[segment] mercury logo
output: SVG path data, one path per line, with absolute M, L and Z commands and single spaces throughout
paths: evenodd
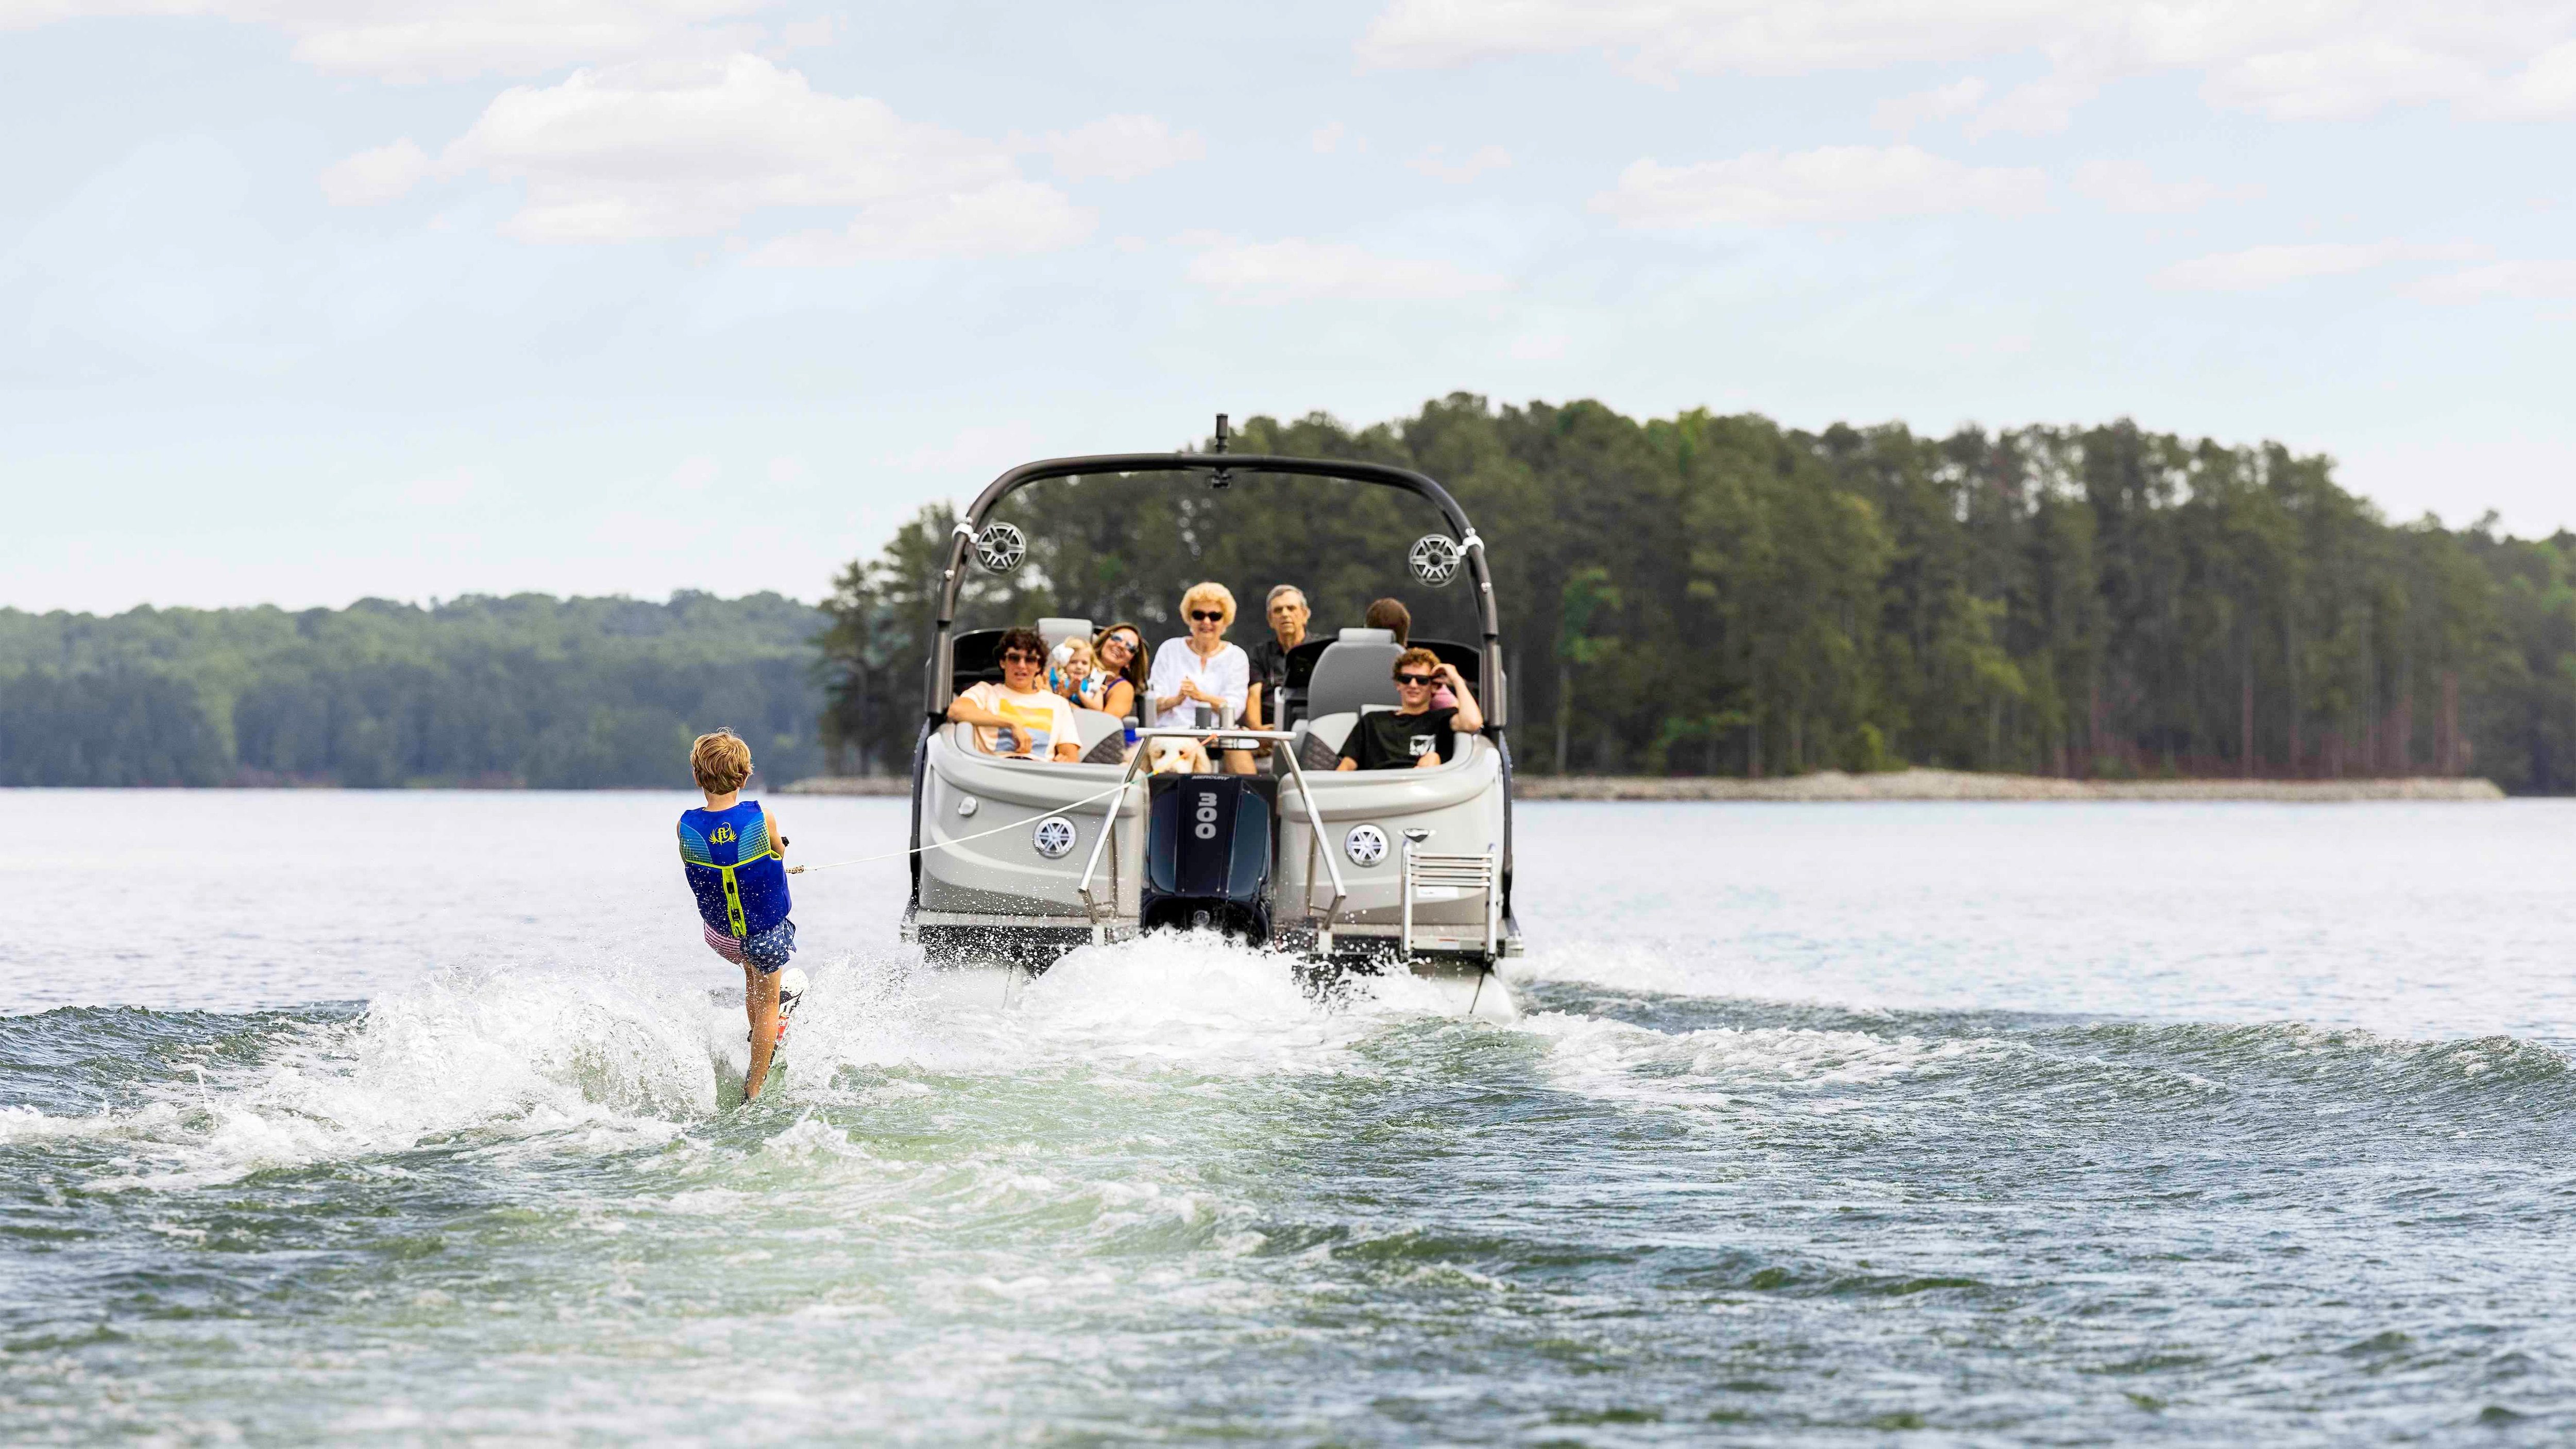
M 1217 834 L 1218 809 L 1216 796 L 1212 793 L 1199 793 L 1196 798 L 1194 834 L 1201 840 L 1213 840 Z

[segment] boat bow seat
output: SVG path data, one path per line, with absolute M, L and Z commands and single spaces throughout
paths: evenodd
M 1073 710 L 1083 763 L 1119 763 L 1123 761 L 1124 730 L 1123 721 L 1104 712 L 1078 707 Z M 984 754 L 972 724 L 954 721 L 948 725 L 952 744 L 961 751 L 978 755 Z
M 1298 762 L 1307 773 L 1330 772 L 1337 769 L 1339 752 L 1362 713 L 1381 712 L 1392 706 L 1370 705 L 1357 710 L 1336 713 L 1301 722 L 1294 729 Z M 1441 768 L 1453 766 L 1473 756 L 1481 736 L 1452 731 L 1449 753 L 1451 757 Z M 1277 768 L 1279 773 L 1286 773 L 1286 767 L 1283 761 Z

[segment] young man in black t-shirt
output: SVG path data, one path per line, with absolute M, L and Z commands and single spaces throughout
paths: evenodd
M 1480 709 L 1461 674 L 1428 649 L 1412 648 L 1401 654 L 1393 669 L 1400 702 L 1396 710 L 1360 714 L 1342 748 L 1336 770 L 1430 768 L 1448 759 L 1450 732 L 1479 733 L 1483 723 Z M 1455 709 L 1434 709 L 1430 703 L 1435 691 L 1445 683 L 1459 700 Z

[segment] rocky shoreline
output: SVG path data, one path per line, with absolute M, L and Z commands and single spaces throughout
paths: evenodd
M 2506 797 L 2496 785 L 2485 779 L 2420 777 L 2309 781 L 2200 779 L 2115 781 L 2084 780 L 1926 769 L 1852 775 L 1838 771 L 1762 780 L 1721 777 L 1625 777 L 1520 775 L 1515 782 L 1515 797 L 1524 801 L 1762 801 L 1785 802 L 2131 800 L 2326 803 L 2373 801 L 2495 801 Z M 779 794 L 905 797 L 909 781 L 900 777 L 813 777 L 779 788 Z

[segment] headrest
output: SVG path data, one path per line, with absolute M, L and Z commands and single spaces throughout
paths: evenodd
M 1393 630 L 1380 628 L 1344 628 L 1338 631 L 1337 642 L 1361 644 L 1391 644 L 1396 642 Z
M 1393 641 L 1389 630 L 1358 631 L 1382 636 L 1375 642 L 1335 641 L 1320 654 L 1307 683 L 1306 705 L 1312 719 L 1333 713 L 1354 712 L 1371 703 L 1394 705 L 1399 700 L 1392 676 L 1394 665 L 1403 652 Z
M 1036 629 L 1050 652 L 1060 643 L 1068 638 L 1079 637 L 1088 641 L 1093 633 L 1091 620 L 1083 618 L 1060 618 L 1051 617 L 1038 619 Z

